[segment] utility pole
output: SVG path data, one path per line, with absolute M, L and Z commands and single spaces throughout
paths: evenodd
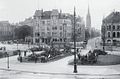
M 39 18 L 37 19 L 38 23 L 38 44 L 40 48 L 40 32 L 39 28 L 40 30 L 39 22 Z
M 103 26 L 103 51 L 105 51 L 105 26 Z
M 113 26 L 113 22 L 112 20 L 111 29 L 111 40 L 112 38 L 111 45 L 111 53 L 113 50 L 113 45 L 112 47 L 113 43 L 113 31 L 114 29 L 113 28 L 114 24 Z
M 66 24 L 64 20 L 63 27 L 63 37 L 64 43 L 64 47 L 65 49 L 66 41 Z
M 76 35 L 75 30 L 76 22 L 76 18 L 75 7 L 74 8 L 74 71 L 72 72 L 77 73 L 77 67 L 76 54 Z

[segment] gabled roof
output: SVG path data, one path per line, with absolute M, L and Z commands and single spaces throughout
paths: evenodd
M 53 9 L 51 15 L 59 15 L 59 13 L 57 9 Z
M 53 12 L 49 11 L 44 11 L 41 18 L 44 19 L 50 19 L 51 13 Z
M 103 21 L 107 23 L 120 23 L 120 12 L 113 12 L 107 16 Z
M 34 16 L 42 16 L 42 10 L 36 10 Z

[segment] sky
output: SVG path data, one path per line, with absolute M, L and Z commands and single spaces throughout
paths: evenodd
M 100 29 L 101 27 L 103 17 L 105 17 L 109 14 L 115 10 L 116 11 L 120 11 L 120 0 L 0 0 L 0 21 L 9 21 L 11 23 L 15 23 L 21 21 L 22 21 L 26 18 L 31 17 L 34 15 L 36 9 L 43 9 L 44 11 L 47 10 L 57 9 L 59 10 L 61 9 L 63 13 L 69 13 L 73 14 L 74 6 L 76 7 L 76 14 L 79 15 L 84 18 L 84 21 L 86 21 L 86 17 L 88 9 L 88 5 L 89 5 L 91 17 L 92 25 L 92 27 L 95 27 L 96 29 Z

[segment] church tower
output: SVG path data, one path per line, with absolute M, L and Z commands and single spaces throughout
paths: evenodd
M 88 12 L 86 18 L 86 28 L 89 32 L 91 38 L 91 18 L 89 9 L 89 5 L 88 7 Z

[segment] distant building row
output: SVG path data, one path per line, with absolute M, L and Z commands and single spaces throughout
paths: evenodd
M 14 32 L 15 26 L 11 25 L 8 21 L 0 21 L 0 41 L 13 39 Z

